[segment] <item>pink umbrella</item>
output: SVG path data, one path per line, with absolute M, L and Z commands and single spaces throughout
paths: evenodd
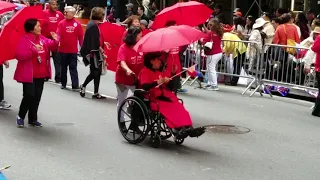
M 201 3 L 194 1 L 188 1 L 190 2 L 186 2 L 176 3 L 175 5 L 168 7 L 164 9 L 156 16 L 154 21 L 151 27 L 151 29 L 156 29 L 165 27 L 166 22 L 169 21 L 174 21 L 179 25 L 184 25 L 195 26 L 199 25 L 203 23 L 208 19 L 210 18 L 210 16 L 213 12 L 213 10 L 212 10 L 202 3 Z
M 8 11 L 14 10 L 16 7 L 16 5 L 15 4 L 4 1 L 0 1 L 0 14 L 4 13 Z
M 204 33 L 190 26 L 185 25 L 181 25 L 179 26 L 173 26 L 166 28 L 159 29 L 155 31 L 149 33 L 144 36 L 134 47 L 135 50 L 139 52 L 154 52 L 168 50 L 172 48 L 173 48 L 190 44 L 206 36 L 205 35 Z

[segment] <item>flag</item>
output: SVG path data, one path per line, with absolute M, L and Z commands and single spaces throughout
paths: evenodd
M 202 74 L 198 71 L 197 70 L 196 66 L 198 65 L 196 64 L 192 66 L 187 69 L 187 71 L 189 75 L 189 76 L 194 77 L 201 76 Z

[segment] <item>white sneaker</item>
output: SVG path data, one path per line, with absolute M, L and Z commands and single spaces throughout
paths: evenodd
M 11 105 L 6 102 L 7 101 L 2 100 L 0 103 L 0 109 L 10 109 Z

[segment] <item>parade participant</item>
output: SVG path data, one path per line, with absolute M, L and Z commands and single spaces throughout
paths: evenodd
M 316 55 L 316 59 L 314 65 L 315 66 L 316 78 L 318 86 L 318 92 L 320 92 L 320 36 L 316 34 L 313 35 L 316 36 L 317 36 L 315 40 L 311 49 Z M 318 93 L 318 95 L 315 102 L 315 106 L 312 112 L 312 115 L 315 116 L 320 117 L 320 93 Z M 310 69 L 308 69 L 308 72 L 310 72 Z
M 78 41 L 81 47 L 83 43 L 83 36 L 84 34 L 81 25 L 78 21 L 73 18 L 76 12 L 75 8 L 71 6 L 67 6 L 64 13 L 66 18 L 60 22 L 58 26 L 57 33 L 59 37 L 60 43 L 58 51 L 59 51 L 61 59 L 61 89 L 65 89 L 67 84 L 67 70 L 69 66 L 69 68 L 72 84 L 72 90 L 79 90 L 79 83 L 77 67 L 78 59 L 77 60 L 78 48 Z
M 131 16 L 127 19 L 125 20 L 124 24 L 127 24 L 127 30 L 131 27 L 140 27 L 140 23 L 139 16 L 133 15 Z M 123 37 L 122 39 L 123 41 L 126 36 L 127 32 L 126 30 L 123 34 Z
M 105 13 L 104 9 L 97 7 L 96 7 L 92 9 L 91 16 L 91 20 L 87 25 L 84 40 L 83 46 L 81 48 L 80 52 L 82 57 L 85 58 L 89 55 L 89 59 L 85 59 L 89 65 L 90 63 L 90 73 L 87 77 L 83 84 L 80 87 L 80 94 L 83 98 L 85 96 L 86 88 L 87 84 L 94 80 L 94 93 L 92 97 L 92 98 L 97 99 L 105 99 L 105 97 L 104 97 L 99 94 L 99 90 L 100 80 L 102 70 L 104 63 L 101 61 L 104 61 L 103 55 L 104 51 L 102 47 L 103 44 L 98 25 L 101 22 L 103 22 L 104 14 Z
M 208 24 L 208 27 L 210 27 L 210 31 L 208 31 L 207 35 L 203 40 L 203 44 L 210 42 L 212 43 L 212 48 L 207 51 L 205 51 L 206 56 L 207 54 L 207 60 L 206 62 L 207 64 L 208 82 L 205 89 L 210 90 L 219 90 L 218 85 L 216 67 L 217 63 L 221 60 L 222 56 L 221 40 L 223 35 L 223 28 L 219 22 L 215 19 L 211 19 Z
M 58 12 L 58 7 L 57 0 L 50 0 L 48 10 L 44 10 L 45 21 L 44 22 L 42 25 L 42 35 L 46 36 L 45 37 L 50 39 L 51 37 L 50 31 L 51 32 L 56 32 L 59 22 L 63 20 L 64 18 L 63 14 L 59 11 Z M 55 69 L 55 77 L 54 79 L 56 83 L 60 83 L 61 81 L 61 61 L 59 53 L 55 51 L 56 52 L 52 52 L 51 51 Z
M 4 67 L 9 68 L 9 63 L 10 62 L 6 61 L 4 63 L 0 65 L 0 109 L 8 109 L 12 106 L 11 105 L 7 103 L 4 99 L 4 92 L 3 77 L 3 66 L 6 66 Z
M 148 27 L 148 22 L 146 20 L 142 19 L 141 21 L 140 19 L 140 26 L 142 30 L 142 36 L 144 36 L 149 33 L 152 32 Z
M 137 78 L 136 77 L 144 66 L 143 63 L 143 55 L 136 52 L 133 48 L 136 43 L 141 39 L 142 35 L 142 31 L 140 27 L 130 27 L 127 32 L 126 36 L 124 39 L 124 44 L 119 48 L 117 60 L 118 64 L 115 75 L 115 81 L 117 89 L 117 106 L 118 110 L 123 101 L 128 97 L 132 96 L 136 86 L 136 82 Z M 124 118 L 123 114 L 120 115 Z
M 37 114 L 43 90 L 45 80 L 51 78 L 50 51 L 56 50 L 58 46 L 58 40 L 57 35 L 53 31 L 51 34 L 53 40 L 46 38 L 41 35 L 41 30 L 39 21 L 36 19 L 28 19 L 24 24 L 26 35 L 22 37 L 18 44 L 18 47 L 16 51 L 16 58 L 18 62 L 14 75 L 14 79 L 18 82 L 23 84 L 23 98 L 20 106 L 19 113 L 16 120 L 18 127 L 24 127 L 24 120 L 28 112 L 28 124 L 32 126 L 38 127 L 42 127 L 42 124 L 38 120 Z
M 167 56 L 165 64 L 165 73 L 170 77 L 181 72 L 182 69 L 180 59 L 180 54 L 179 54 L 181 50 L 180 47 L 175 47 L 177 48 L 173 48 L 167 51 Z M 169 88 L 176 93 L 180 92 L 181 93 L 187 92 L 187 90 L 181 88 L 181 78 L 180 76 L 176 76 L 170 83 Z M 168 27 L 177 25 L 176 24 L 176 22 L 174 21 L 168 21 L 165 26 Z
M 162 71 L 163 67 L 163 64 L 160 58 L 163 54 L 158 52 L 154 52 L 152 53 L 147 53 L 144 57 L 144 63 L 145 67 L 139 75 L 139 85 L 145 90 L 149 92 L 150 96 L 150 106 L 151 110 L 155 111 L 159 111 L 164 118 L 167 126 L 172 129 L 174 134 L 179 138 L 185 138 L 188 136 L 192 137 L 196 137 L 200 136 L 204 133 L 204 129 L 196 129 L 198 130 L 192 128 L 192 121 L 189 113 L 184 107 L 177 97 L 172 91 L 167 88 L 167 84 L 171 79 Z

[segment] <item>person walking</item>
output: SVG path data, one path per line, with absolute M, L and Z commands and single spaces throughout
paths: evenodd
M 60 22 L 57 29 L 57 33 L 59 38 L 60 44 L 58 51 L 59 51 L 61 59 L 61 89 L 65 89 L 67 84 L 67 70 L 69 66 L 69 68 L 72 84 L 72 90 L 79 90 L 79 83 L 77 67 L 78 59 L 77 60 L 78 52 L 78 42 L 82 47 L 83 42 L 83 38 L 84 34 L 81 25 L 78 21 L 73 18 L 76 12 L 75 8 L 71 6 L 67 6 L 64 13 L 66 18 Z
M 99 94 L 100 76 L 101 78 L 102 69 L 105 64 L 102 62 L 105 61 L 104 55 L 104 51 L 102 47 L 103 43 L 101 39 L 100 31 L 98 25 L 98 24 L 102 22 L 104 18 L 104 13 L 105 13 L 104 9 L 103 9 L 99 7 L 96 7 L 92 9 L 91 16 L 91 20 L 87 25 L 85 34 L 84 38 L 84 42 L 81 48 L 80 52 L 82 57 L 85 58 L 86 65 L 90 65 L 90 72 L 83 84 L 80 87 L 80 94 L 83 98 L 84 97 L 86 92 L 86 87 L 93 79 L 94 81 L 94 94 L 91 98 L 98 99 L 104 99 L 106 98 L 102 96 Z
M 4 63 L 0 65 L 0 109 L 8 109 L 12 106 L 11 105 L 7 103 L 4 99 L 4 91 L 3 76 L 3 66 L 6 66 L 4 67 L 9 68 L 9 63 L 10 62 L 6 61 Z
M 43 35 L 47 38 L 51 39 L 52 38 L 50 32 L 56 32 L 59 22 L 63 20 L 64 18 L 63 14 L 60 11 L 59 12 L 57 6 L 58 8 L 57 0 L 50 0 L 49 2 L 49 6 L 47 10 L 44 10 L 44 14 L 45 20 L 42 26 L 42 35 Z M 53 51 L 51 52 L 55 69 L 55 75 L 54 79 L 56 83 L 60 83 L 61 81 L 61 59 L 59 54 L 57 51 Z
M 15 80 L 23 85 L 23 98 L 21 102 L 19 111 L 18 115 L 16 119 L 16 123 L 20 128 L 24 127 L 24 120 L 28 112 L 28 124 L 32 126 L 38 127 L 42 127 L 42 124 L 38 120 L 38 110 L 44 86 L 44 82 L 51 77 L 50 52 L 57 49 L 58 45 L 58 38 L 56 33 L 52 32 L 51 35 L 53 40 L 47 38 L 41 35 L 41 30 L 39 21 L 36 19 L 27 19 L 24 24 L 24 28 L 26 33 L 21 39 L 18 44 L 16 52 L 16 58 L 18 62 L 16 68 L 14 76 L 14 80 Z

